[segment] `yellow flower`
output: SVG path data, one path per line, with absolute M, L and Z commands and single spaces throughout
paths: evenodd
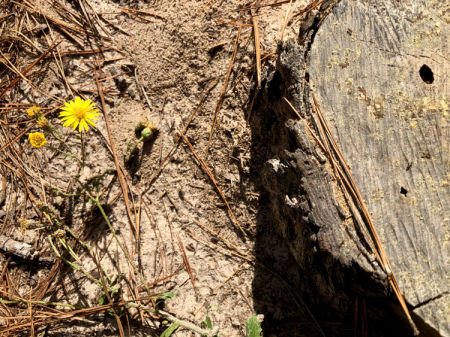
M 27 108 L 27 113 L 29 117 L 31 117 L 35 116 L 35 115 L 40 113 L 40 108 L 34 105 L 35 106 L 33 106 L 28 109 Z
M 28 137 L 31 145 L 36 148 L 39 148 L 46 144 L 47 141 L 45 135 L 39 132 L 34 132 L 36 133 L 30 133 Z
M 38 127 L 44 130 L 49 130 L 50 126 L 49 122 L 44 116 L 40 116 L 37 120 L 36 122 Z
M 73 128 L 74 131 L 78 127 L 79 132 L 82 132 L 84 129 L 89 130 L 88 124 L 95 127 L 93 120 L 97 120 L 97 116 L 101 114 L 95 112 L 99 111 L 91 100 L 84 100 L 79 97 L 76 97 L 75 100 L 69 102 L 65 102 L 65 107 L 61 108 L 62 111 L 59 116 L 63 122 L 63 126 L 68 126 Z

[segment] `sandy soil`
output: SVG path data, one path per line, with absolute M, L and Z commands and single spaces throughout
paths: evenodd
M 98 107 L 102 106 L 95 79 L 96 60 L 101 61 L 101 80 L 112 137 L 110 142 L 104 116 L 98 121 L 97 128 L 83 136 L 87 160 L 83 169 L 76 160 L 51 149 L 59 146 L 56 138 L 48 137 L 48 146 L 38 149 L 31 149 L 25 134 L 8 149 L 8 155 L 18 159 L 10 162 L 15 167 L 23 167 L 36 200 L 29 199 L 20 180 L 2 163 L 3 190 L 7 193 L 1 211 L 2 234 L 34 246 L 40 256 L 50 259 L 50 265 L 11 264 L 9 273 L 18 277 L 17 295 L 26 298 L 30 290 L 46 279 L 56 258 L 46 238 L 55 230 L 55 224 L 42 216 L 42 208 L 50 207 L 60 226 L 76 229 L 101 260 L 101 264 L 109 278 L 118 275 L 123 299 L 133 299 L 130 290 L 142 285 L 130 267 L 97 209 L 80 188 L 74 176 L 93 191 L 93 178 L 101 176 L 102 203 L 113 226 L 140 268 L 153 293 L 172 291 L 176 296 L 166 302 L 165 309 L 177 317 L 200 326 L 207 314 L 223 336 L 244 336 L 246 320 L 257 314 L 265 314 L 267 335 L 313 335 L 317 332 L 309 317 L 293 299 L 285 280 L 279 278 L 275 272 L 282 270 L 295 283 L 295 265 L 272 229 L 256 227 L 262 217 L 267 217 L 259 202 L 258 173 L 252 170 L 252 136 L 248 121 L 257 81 L 254 34 L 250 12 L 241 1 L 101 1 L 55 1 L 36 0 L 20 5 L 4 4 L 3 11 L 12 14 L 15 20 L 4 21 L 2 34 L 18 36 L 17 31 L 32 31 L 22 41 L 15 61 L 20 69 L 34 61 L 53 41 L 60 40 L 60 44 L 27 75 L 29 83 L 23 79 L 2 98 L 2 107 L 12 102 L 24 104 L 5 111 L 1 147 L 8 142 L 6 135 L 15 136 L 29 126 L 33 132 L 38 130 L 33 120 L 26 116 L 25 109 L 34 103 L 48 113 L 47 118 L 59 128 L 58 108 L 76 96 L 92 99 Z M 98 305 L 102 289 L 80 273 L 62 265 L 43 299 L 88 307 Z M 113 315 L 105 314 L 35 328 L 40 336 L 74 336 L 80 334 L 98 336 L 119 335 Z M 254 10 L 258 23 L 264 67 L 276 61 L 276 49 L 289 3 Z M 145 119 L 155 124 L 160 132 L 153 141 L 138 147 L 139 153 L 130 161 L 128 148 L 136 139 L 134 128 Z M 160 335 L 164 328 L 162 320 L 137 316 L 130 322 L 130 336 Z M 132 218 L 139 233 L 132 233 L 111 150 L 114 146 L 128 184 Z M 186 137 L 215 178 L 234 215 L 228 209 L 214 184 L 179 133 L 191 117 Z M 81 140 L 77 132 L 64 127 L 63 135 L 75 154 L 81 155 Z M 84 268 L 99 278 L 95 262 L 86 252 L 78 248 Z M 103 53 L 82 55 L 64 52 L 97 49 L 104 48 Z M 296 20 L 291 20 L 284 38 L 295 37 Z M 2 74 L 6 84 L 15 77 L 3 64 Z M 291 6 L 291 14 L 305 7 L 305 2 L 297 1 Z M 179 329 L 174 336 L 194 336 L 192 331 Z M 234 49 L 236 53 L 231 69 L 228 84 L 224 86 Z M 255 242 L 268 254 L 255 256 Z M 72 27 L 80 23 L 76 31 L 66 27 L 61 22 Z M 11 160 L 6 154 L 2 161 Z M 264 263 L 258 268 L 257 259 Z

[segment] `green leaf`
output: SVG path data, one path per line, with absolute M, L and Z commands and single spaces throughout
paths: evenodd
M 169 291 L 170 292 L 165 292 L 158 295 L 157 300 L 164 300 L 162 301 L 168 300 L 174 297 L 175 295 L 174 293 Z
M 160 336 L 161 337 L 168 337 L 172 335 L 178 328 L 180 326 L 179 323 L 174 323 L 168 327 Z
M 204 321 L 201 323 L 205 324 L 206 327 L 211 330 L 212 328 L 213 330 L 213 325 L 211 320 L 209 316 L 207 314 L 206 317 Z
M 118 293 L 120 289 L 121 288 L 117 286 L 115 287 L 110 287 L 109 290 L 111 298 L 114 298 L 114 295 L 117 294 L 118 294 Z
M 100 306 L 104 304 L 105 303 L 106 295 L 102 290 L 98 303 Z
M 261 337 L 262 329 L 260 323 L 259 319 L 258 321 L 258 316 L 255 315 L 248 320 L 246 324 L 246 337 Z

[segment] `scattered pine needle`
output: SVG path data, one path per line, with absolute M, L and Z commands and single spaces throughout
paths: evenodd
M 257 9 L 265 7 L 274 7 L 279 6 L 283 4 L 289 3 L 289 2 L 293 0 L 284 0 L 276 2 L 267 4 L 257 5 L 244 7 L 239 9 L 241 11 L 246 10 Z
M 240 249 L 235 245 L 226 239 L 222 237 L 216 232 L 211 229 L 205 225 L 201 223 L 195 219 L 192 220 L 196 223 L 196 224 L 207 232 L 211 235 L 215 237 L 220 241 L 221 241 L 226 245 L 232 249 L 234 249 L 237 253 L 251 261 L 251 256 L 247 253 Z
M 253 24 L 244 23 L 240 22 L 232 21 L 218 20 L 218 23 L 221 24 L 228 24 L 233 26 L 237 26 L 241 28 L 244 27 L 253 27 Z
M 192 145 L 183 133 L 179 133 L 192 152 L 195 158 L 200 165 L 211 180 L 216 188 L 218 192 L 225 204 L 234 222 L 238 227 L 241 232 L 244 236 L 245 238 L 245 233 L 236 217 L 235 216 L 224 194 L 218 185 L 216 180 L 214 176 L 211 171 L 206 164 L 203 159 L 201 159 L 198 153 L 197 153 Z
M 411 317 L 404 298 L 400 290 L 396 279 L 393 273 L 391 265 L 380 239 L 366 205 L 360 193 L 359 189 L 347 163 L 344 158 L 331 132 L 326 123 L 322 113 L 316 96 L 312 94 L 320 124 L 327 138 L 326 141 L 328 147 L 328 143 L 337 157 L 339 162 L 346 177 L 349 181 L 351 187 L 350 191 L 355 199 L 362 214 L 361 215 L 369 230 L 371 238 L 376 249 L 375 253 L 379 261 L 381 268 L 385 271 L 391 286 L 413 330 L 415 335 L 419 335 L 419 332 Z
M 289 6 L 287 11 L 286 12 L 284 22 L 281 30 L 280 41 L 283 41 L 284 37 L 285 31 L 286 28 L 290 18 L 290 14 L 292 7 L 292 0 L 290 0 Z
M 188 259 L 186 253 L 184 246 L 179 235 L 177 235 L 178 245 L 180 250 L 182 254 L 182 258 L 185 266 L 188 273 L 195 292 L 197 292 L 197 289 L 195 285 L 195 278 L 193 274 L 193 272 Z
M 61 57 L 66 56 L 88 56 L 94 54 L 103 53 L 103 52 L 111 50 L 112 48 L 107 47 L 103 47 L 101 48 L 85 50 L 73 50 L 59 51 L 59 53 Z M 53 56 L 47 56 L 44 58 L 50 58 Z
M 220 285 L 216 287 L 208 297 L 202 304 L 194 313 L 194 316 L 198 316 L 197 315 L 204 307 L 209 301 L 212 297 L 216 296 L 217 292 L 237 274 L 245 267 L 249 264 L 247 262 L 243 262 L 236 270 L 223 281 Z
M 301 16 L 308 13 L 313 10 L 322 5 L 326 0 L 314 0 L 303 9 L 294 15 L 294 17 Z
M 113 139 L 107 111 L 101 83 L 100 83 L 98 74 L 101 73 L 100 64 L 99 60 L 97 58 L 97 62 L 98 72 L 95 72 L 95 79 L 99 96 L 101 101 L 102 106 L 102 110 L 104 117 L 108 135 L 109 144 L 112 151 L 114 162 L 116 167 L 117 173 L 122 190 L 127 212 L 128 217 L 132 231 L 134 236 L 136 236 L 137 230 L 135 223 L 132 216 L 128 194 L 128 187 L 119 162 Z
M 57 40 L 52 43 L 46 51 L 42 54 L 32 63 L 20 72 L 24 76 L 41 60 L 47 55 L 56 47 L 61 43 L 61 40 Z M 0 93 L 0 99 L 2 99 L 5 95 L 13 86 L 19 82 L 22 77 L 21 76 L 17 76 L 14 80 L 12 80 L 10 84 Z
M 151 188 L 152 184 L 159 175 L 167 163 L 169 158 L 170 158 L 177 148 L 182 138 L 180 134 L 177 139 L 168 153 L 161 162 L 159 166 L 153 173 L 150 177 L 148 181 L 148 185 L 141 194 L 141 197 L 148 192 Z M 219 77 L 217 77 L 205 92 L 200 100 L 200 101 L 196 107 L 189 116 L 187 121 L 183 129 L 182 134 L 186 133 L 191 123 L 203 105 L 207 98 L 210 92 L 214 89 L 218 82 Z
M 148 11 L 140 10 L 124 7 L 117 7 L 123 12 L 131 12 L 146 15 L 155 17 L 163 20 L 166 21 L 166 18 L 154 12 Z
M 256 56 L 256 60 L 257 80 L 257 89 L 261 89 L 261 55 L 260 42 L 260 38 L 257 18 L 252 14 L 252 19 L 254 34 L 255 52 Z
M 235 41 L 233 52 L 230 61 L 224 84 L 216 106 L 213 122 L 211 128 L 208 142 L 205 151 L 206 155 L 208 153 L 214 132 L 217 126 L 218 122 L 219 113 L 223 102 L 226 91 L 234 62 L 236 55 L 239 43 L 240 36 L 242 28 L 240 25 Z

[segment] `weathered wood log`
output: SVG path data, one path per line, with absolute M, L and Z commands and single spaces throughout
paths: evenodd
M 448 21 L 449 3 L 437 1 L 377 1 L 373 0 L 357 1 L 326 1 L 318 13 L 311 13 L 300 29 L 299 40 L 281 45 L 277 69 L 269 73 L 264 96 L 256 107 L 259 126 L 254 127 L 255 136 L 272 145 L 265 149 L 266 162 L 263 183 L 270 196 L 270 207 L 277 225 L 288 242 L 292 253 L 302 270 L 308 270 L 320 296 L 336 307 L 350 306 L 354 295 L 393 297 L 385 267 L 376 258 L 373 241 L 365 220 L 355 214 L 355 207 L 346 195 L 338 174 L 326 152 L 320 145 L 320 127 L 313 115 L 311 93 L 314 92 L 320 102 L 326 123 L 350 167 L 389 260 L 395 277 L 416 323 L 425 335 L 450 336 L 449 263 L 449 97 L 448 74 L 449 70 Z M 282 97 L 286 97 L 302 117 L 298 119 Z

